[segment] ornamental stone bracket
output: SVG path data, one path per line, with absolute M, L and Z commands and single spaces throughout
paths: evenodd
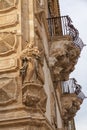
M 63 94 L 61 98 L 62 104 L 62 117 L 65 122 L 72 120 L 74 116 L 75 116 L 77 112 L 80 108 L 81 103 L 82 105 L 82 100 L 79 98 L 78 98 L 76 94 Z
M 31 108 L 31 107 L 35 109 L 38 108 L 40 108 L 44 113 L 46 110 L 46 103 L 47 97 L 43 88 L 44 87 L 38 84 L 32 83 L 28 83 L 24 84 L 24 87 L 22 89 L 23 100 L 23 104 L 27 105 L 26 106 Z
M 61 39 L 59 40 L 53 41 L 51 46 L 50 49 L 50 53 L 49 64 L 53 77 L 54 81 L 63 80 L 61 81 L 68 80 L 69 78 L 69 74 L 74 70 L 74 66 L 75 66 L 78 60 L 80 53 L 80 49 L 73 44 L 72 40 L 63 39 L 62 41 Z

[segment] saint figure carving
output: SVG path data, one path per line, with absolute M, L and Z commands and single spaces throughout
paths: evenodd
M 40 52 L 36 46 L 34 48 L 34 46 L 30 44 L 31 45 L 29 45 L 23 50 L 21 55 L 22 63 L 22 68 L 20 69 L 20 73 L 22 77 L 22 83 L 28 82 L 35 83 L 44 84 L 44 76 L 42 66 L 43 68 L 43 63 L 41 57 L 41 53 L 43 52 Z

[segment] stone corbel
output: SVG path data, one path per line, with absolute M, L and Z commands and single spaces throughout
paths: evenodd
M 51 44 L 50 52 L 49 65 L 51 69 L 52 73 L 53 76 L 55 80 L 68 80 L 69 76 L 69 75 L 74 69 L 75 64 L 76 64 L 80 54 L 80 50 L 77 46 L 77 49 L 74 45 L 72 41 L 64 40 L 60 40 L 58 41 L 53 41 L 52 46 Z
M 23 100 L 23 104 L 27 105 L 26 106 L 31 108 L 31 107 L 35 109 L 36 108 L 40 108 L 44 113 L 46 110 L 46 106 L 47 96 L 44 90 L 42 85 L 37 84 L 33 83 L 28 83 L 24 84 L 24 85 L 22 89 Z
M 62 105 L 62 117 L 65 122 L 69 121 L 73 119 L 77 112 L 80 108 L 81 103 L 82 105 L 82 100 L 81 100 L 76 96 L 78 95 L 72 94 L 64 94 L 61 99 Z

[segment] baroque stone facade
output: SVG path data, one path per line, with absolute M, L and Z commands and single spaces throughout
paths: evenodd
M 36 130 L 69 130 L 69 125 L 73 126 L 72 125 L 73 119 L 76 113 L 80 109 L 80 105 L 83 100 L 79 98 L 78 93 L 64 95 L 62 92 L 62 87 L 61 82 L 69 79 L 69 75 L 74 69 L 76 63 L 77 63 L 81 50 L 81 48 L 79 48 L 79 44 L 75 45 L 76 32 L 75 27 L 71 28 L 71 23 L 69 17 L 63 17 L 68 20 L 67 22 L 67 26 L 71 34 L 63 34 L 62 26 L 60 17 L 59 2 L 56 0 L 0 0 L 0 130 L 31 130 L 29 129 Z M 73 30 L 74 36 L 71 35 L 72 28 Z M 84 47 L 82 43 L 80 47 Z M 57 16 L 59 18 L 56 20 Z M 68 96 L 70 98 L 68 101 Z

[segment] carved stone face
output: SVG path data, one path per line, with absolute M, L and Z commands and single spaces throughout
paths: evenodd
M 14 0 L 0 0 L 0 10 L 3 10 L 8 8 L 14 5 Z

